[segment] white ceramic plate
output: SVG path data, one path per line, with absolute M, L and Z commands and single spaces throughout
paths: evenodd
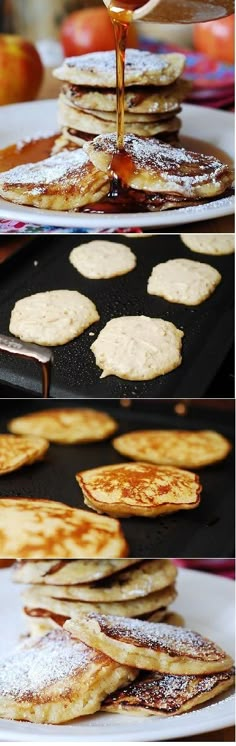
M 138 213 L 102 215 L 42 210 L 35 208 L 17 205 L 0 199 L 0 218 L 15 220 L 53 226 L 79 228 L 86 228 L 92 231 L 136 226 L 166 228 L 180 224 L 216 218 L 232 214 L 234 210 L 234 197 L 227 197 L 202 206 L 184 208 L 157 213 Z M 1 148 L 27 137 L 47 136 L 57 131 L 57 104 L 55 100 L 49 100 L 6 106 L 0 108 L 0 138 Z M 182 135 L 202 140 L 223 151 L 234 159 L 234 114 L 190 105 L 184 105 L 182 115 Z
M 212 703 L 203 705 L 194 711 L 179 716 L 164 718 L 151 717 L 147 718 L 118 715 L 98 714 L 60 726 L 36 725 L 28 723 L 0 720 L 0 740 L 26 741 L 41 741 L 111 742 L 170 740 L 174 738 L 181 738 L 234 725 L 234 695 L 227 692 Z M 234 581 L 215 577 L 209 574 L 188 570 L 180 570 L 178 581 L 178 598 L 173 607 L 184 615 L 187 626 L 211 638 L 233 656 L 234 652 Z M 16 642 L 24 629 L 20 614 L 22 603 L 20 597 L 21 586 L 13 585 L 11 581 L 11 570 L 0 570 L 0 657 L 4 657 Z

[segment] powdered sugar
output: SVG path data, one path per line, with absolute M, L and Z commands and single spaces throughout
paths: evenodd
M 147 51 L 143 51 L 135 49 L 127 49 L 125 63 L 125 82 L 126 86 L 155 85 L 166 86 L 176 81 L 183 71 L 185 60 L 185 56 L 179 53 L 163 54 L 154 54 Z M 61 66 L 54 71 L 55 77 L 76 85 L 88 85 L 94 87 L 110 88 L 115 88 L 116 84 L 116 60 L 114 51 L 108 51 L 106 52 L 96 52 L 89 54 L 67 58 Z
M 19 648 L 4 661 L 1 663 L 0 676 L 0 696 L 8 696 L 21 699 L 31 696 L 38 695 L 47 687 L 55 683 L 61 683 L 67 676 L 78 675 L 83 671 L 94 656 L 94 652 L 84 644 L 76 641 L 71 638 L 70 634 L 62 630 L 55 630 L 39 640 L 33 645 Z
M 143 622 L 136 619 L 129 619 L 121 617 L 107 616 L 92 613 L 89 618 L 97 620 L 102 631 L 110 637 L 128 642 L 138 647 L 149 647 L 153 650 L 157 649 L 166 650 L 171 654 L 177 656 L 187 655 L 191 657 L 210 661 L 214 661 L 222 659 L 226 656 L 223 651 L 211 641 L 203 637 L 196 632 L 180 627 L 159 623 Z
M 32 184 L 32 191 L 35 192 L 38 187 L 46 187 L 67 178 L 71 178 L 74 174 L 75 184 L 78 180 L 78 175 L 81 176 L 81 170 L 91 166 L 89 158 L 83 149 L 69 151 L 65 151 L 37 163 L 30 163 L 18 166 L 2 174 L 0 179 L 1 183 L 8 185 L 21 186 Z
M 142 51 L 130 48 L 126 52 L 126 61 L 125 63 L 126 69 L 133 69 L 137 74 L 140 73 L 152 70 L 164 70 L 167 68 L 169 58 L 172 58 L 172 55 L 159 55 L 151 53 L 147 51 Z M 75 67 L 79 70 L 85 70 L 90 71 L 94 70 L 99 72 L 109 70 L 109 72 L 116 69 L 116 60 L 114 51 L 108 51 L 106 52 L 96 52 L 79 56 L 67 58 L 64 63 L 67 67 Z M 178 55 L 178 57 L 182 57 L 182 55 Z
M 184 148 L 177 148 L 165 143 L 159 142 L 155 139 L 137 137 L 133 135 L 126 135 L 124 139 L 124 153 L 131 157 L 133 166 L 133 171 L 139 172 L 143 170 L 147 172 L 147 178 L 154 175 L 162 180 L 170 182 L 170 192 L 172 183 L 183 186 L 190 196 L 192 186 L 213 184 L 217 185 L 225 175 L 229 174 L 229 168 L 224 164 L 213 156 L 209 156 L 189 151 Z M 97 136 L 93 142 L 93 147 L 95 151 L 103 151 L 113 155 L 116 153 L 116 134 Z M 230 182 L 230 175 L 227 180 Z
M 158 712 L 163 711 L 171 714 L 181 709 L 184 704 L 190 700 L 193 700 L 200 695 L 209 692 L 209 694 L 219 685 L 231 680 L 234 675 L 234 670 L 233 668 L 228 671 L 219 673 L 201 676 L 170 675 L 162 674 L 142 674 L 135 682 L 130 684 L 117 692 L 108 696 L 105 702 L 105 707 L 113 704 L 124 706 L 126 710 L 141 707 Z

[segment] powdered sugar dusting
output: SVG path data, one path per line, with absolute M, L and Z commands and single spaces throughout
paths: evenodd
M 18 166 L 6 172 L 1 175 L 0 182 L 6 185 L 26 185 L 33 184 L 32 193 L 39 187 L 46 187 L 62 180 L 73 177 L 78 180 L 78 170 L 80 175 L 85 168 L 93 166 L 83 148 L 78 150 L 66 151 L 46 159 L 37 163 L 30 163 Z
M 62 630 L 55 630 L 39 640 L 32 646 L 19 648 L 4 661 L 1 663 L 0 678 L 0 696 L 8 696 L 21 699 L 38 695 L 47 687 L 55 683 L 62 682 L 64 678 L 75 674 L 80 675 L 94 656 L 94 652 L 84 644 L 76 641 L 71 638 L 70 634 Z
M 173 59 L 173 55 L 160 55 L 136 49 L 129 48 L 126 52 L 126 63 L 125 61 L 126 70 L 132 70 L 137 73 L 149 72 L 151 70 L 159 71 L 164 70 L 168 67 L 169 59 Z M 94 70 L 99 72 L 116 70 L 116 60 L 114 51 L 108 51 L 106 52 L 96 52 L 79 56 L 67 58 L 64 63 L 68 67 L 75 67 L 79 70 L 85 70 L 90 71 Z M 181 59 L 183 55 L 174 55 Z
M 94 613 L 88 616 L 97 620 L 102 630 L 113 638 L 126 641 L 138 647 L 146 646 L 154 649 L 168 650 L 169 653 L 178 656 L 187 655 L 193 658 L 203 659 L 209 661 L 221 660 L 225 657 L 225 653 L 211 641 L 203 637 L 196 632 L 180 627 L 173 626 L 162 623 L 143 622 L 136 619 L 128 619 L 123 617 L 105 616 Z
M 178 676 L 154 673 L 155 674 L 143 674 L 134 682 L 106 698 L 104 705 L 122 705 L 126 708 L 143 707 L 151 710 L 162 711 L 172 713 L 178 711 L 187 701 L 192 700 L 199 695 L 212 692 L 217 686 L 231 680 L 234 675 L 234 670 L 233 668 L 228 671 L 203 676 L 183 675 Z
M 142 171 L 146 171 L 150 174 L 155 175 L 162 180 L 171 182 L 184 187 L 190 195 L 191 188 L 196 186 L 212 184 L 216 185 L 221 183 L 223 178 L 228 177 L 227 186 L 231 183 L 231 178 L 228 166 L 209 154 L 209 156 L 189 151 L 184 148 L 177 148 L 165 143 L 159 142 L 155 139 L 138 137 L 133 135 L 126 135 L 124 139 L 124 155 L 126 154 L 132 159 L 133 169 L 138 173 Z M 116 134 L 100 135 L 93 141 L 92 147 L 97 151 L 104 151 L 115 156 L 116 150 Z

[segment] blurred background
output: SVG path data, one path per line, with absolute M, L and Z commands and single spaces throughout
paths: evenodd
M 52 69 L 61 63 L 63 57 L 114 48 L 113 30 L 103 0 L 34 0 L 0 0 L 0 104 L 4 105 L 18 101 L 57 97 L 60 85 L 51 75 Z M 189 95 L 189 101 L 218 108 L 232 109 L 234 97 L 234 70 L 233 66 L 234 48 L 234 15 L 223 19 L 193 26 L 189 25 L 168 25 L 140 22 L 132 27 L 128 46 L 138 47 L 152 51 L 171 51 L 176 48 L 187 52 L 187 62 L 185 76 L 193 82 L 193 88 Z M 27 88 L 22 81 L 23 75 L 21 61 L 24 55 L 24 76 L 29 78 Z M 16 75 L 17 85 L 12 91 L 12 82 Z M 26 45 L 21 42 L 25 38 L 30 44 Z M 6 72 L 14 70 L 15 75 L 11 75 Z

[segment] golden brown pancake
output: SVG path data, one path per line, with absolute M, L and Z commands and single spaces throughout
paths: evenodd
M 110 186 L 108 175 L 97 170 L 83 150 L 77 149 L 73 150 L 66 150 L 37 163 L 30 163 L 18 166 L 0 174 L 0 196 L 7 200 L 20 204 L 28 205 L 44 209 L 63 211 L 77 209 L 87 204 L 98 201 L 108 194 Z
M 151 138 L 147 139 L 138 137 L 134 135 L 126 135 L 124 139 L 124 147 L 121 153 L 116 153 L 116 134 L 98 135 L 92 142 L 83 147 L 94 164 L 99 170 L 107 172 L 110 166 L 125 185 L 138 190 L 142 190 L 153 193 L 167 193 L 171 196 L 173 194 L 190 199 L 212 198 L 222 193 L 232 185 L 232 174 L 229 167 L 214 157 L 197 153 L 181 148 L 176 148 Z
M 68 617 L 51 612 L 45 609 L 36 609 L 27 607 L 23 607 L 23 615 L 25 624 L 27 631 L 27 635 L 31 637 L 31 638 L 40 637 L 54 629 L 62 628 L 67 620 Z M 171 619 L 172 615 L 174 617 L 179 615 L 171 614 L 166 614 L 166 607 L 162 607 L 150 615 L 155 617 L 155 621 L 162 621 L 168 624 L 178 624 L 178 626 L 185 626 L 182 624 L 180 625 L 178 619 L 173 621 Z M 145 619 L 149 620 L 149 614 L 141 614 L 137 617 L 140 619 Z
M 29 465 L 43 458 L 49 447 L 49 444 L 47 440 L 41 437 L 23 437 L 6 434 L 0 434 L 0 475 L 14 471 L 26 465 Z
M 146 114 L 150 115 L 175 114 L 179 112 L 179 105 L 184 99 L 188 93 L 190 88 L 188 81 L 182 80 L 179 80 L 167 86 L 142 86 L 126 87 L 124 104 L 125 112 L 133 115 L 142 114 Z M 116 112 L 117 104 L 115 89 L 101 89 L 69 84 L 65 83 L 62 90 L 63 98 L 78 108 L 83 109 L 109 113 Z
M 60 129 L 65 127 L 74 129 L 79 132 L 89 133 L 92 136 L 110 133 L 113 133 L 116 125 L 115 118 L 110 114 L 109 119 L 106 114 L 95 111 L 78 108 L 65 101 L 63 94 L 59 98 L 59 111 L 58 120 Z M 133 120 L 132 115 L 127 113 L 125 117 L 125 134 L 129 133 L 145 137 L 152 137 L 161 133 L 178 132 L 180 128 L 181 122 L 178 117 L 172 115 L 169 119 L 157 117 L 154 115 L 147 115 L 144 121 L 144 115 L 136 115 Z
M 78 510 L 54 501 L 20 497 L 14 498 L 0 497 L 0 557 L 7 558 L 39 559 L 52 558 L 85 558 L 94 557 L 101 558 L 126 556 L 128 552 L 127 544 L 118 521 L 96 515 L 87 511 Z
M 124 569 L 117 573 L 99 581 L 93 581 L 89 584 L 83 583 L 81 584 L 53 585 L 53 576 L 51 576 L 51 584 L 42 590 L 43 595 L 66 600 L 75 600 L 96 603 L 108 602 L 106 603 L 132 601 L 135 599 L 146 597 L 155 592 L 166 588 L 174 583 L 177 574 L 177 570 L 174 564 L 168 559 L 152 559 L 140 561 L 136 567 L 131 565 L 128 569 Z
M 23 594 L 25 613 L 31 616 L 48 616 L 53 618 L 59 616 L 65 619 L 78 616 L 92 612 L 104 614 L 111 614 L 117 616 L 137 617 L 144 614 L 149 614 L 168 605 L 174 601 L 176 597 L 176 592 L 174 586 L 172 585 L 142 597 L 128 599 L 129 597 L 120 601 L 99 602 L 83 601 L 73 599 L 67 600 L 67 597 L 58 597 L 50 586 L 45 586 L 42 591 L 40 586 L 33 586 L 28 588 Z
M 70 127 L 62 127 L 62 135 L 54 142 L 58 153 L 66 149 L 76 148 L 80 148 L 93 141 L 94 137 L 94 134 Z M 169 131 L 160 131 L 154 138 L 155 140 L 167 142 L 175 146 L 179 145 L 178 133 L 180 125 L 180 120 L 174 122 L 174 124 L 169 127 Z M 157 195 L 149 194 L 149 202 L 153 205 L 154 202 L 161 202 L 161 195 Z M 159 209 L 169 209 L 167 205 L 167 198 L 162 197 L 162 202 L 164 206 Z M 172 201 L 177 200 L 177 195 L 171 195 Z M 137 189 L 136 192 L 133 196 L 133 200 L 137 199 Z M 113 130 L 114 132 L 115 125 L 114 123 Z M 175 117 L 175 121 L 179 118 Z M 181 198 L 178 198 L 179 202 Z
M 121 464 L 101 467 L 78 473 L 76 478 L 83 492 L 85 504 L 101 513 L 105 513 L 116 516 L 124 516 L 139 515 L 147 517 L 151 517 L 184 509 L 192 509 L 198 506 L 200 501 L 201 488 L 199 477 L 193 473 L 178 469 L 174 467 L 159 467 L 140 462 L 135 464 Z
M 17 649 L 1 663 L 0 672 L 0 717 L 12 720 L 27 720 L 33 722 L 59 724 L 86 715 L 93 713 L 100 709 L 101 703 L 106 695 L 115 690 L 118 686 L 126 684 L 135 677 L 136 671 L 128 667 L 118 665 L 104 654 L 100 653 L 73 639 L 69 633 L 62 630 L 56 630 L 34 642 Z
M 143 673 L 132 683 L 127 686 L 123 687 L 116 692 L 108 696 L 102 704 L 102 710 L 115 713 L 147 716 L 152 715 L 162 716 L 179 715 L 213 698 L 227 690 L 233 685 L 235 678 L 234 667 L 227 671 L 210 674 L 207 676 L 178 676 L 155 673 Z
M 61 408 L 48 410 L 43 410 L 12 419 L 8 424 L 8 428 L 12 433 L 19 434 L 27 434 L 45 436 L 51 442 L 66 444 L 67 443 L 86 443 L 99 441 L 110 437 L 117 429 L 118 425 L 114 418 L 104 412 L 92 409 L 91 408 Z
M 179 53 L 163 54 L 154 54 L 147 51 L 132 49 L 126 49 L 125 76 L 125 86 L 147 85 L 164 86 L 171 84 L 178 79 L 183 71 L 185 62 L 185 56 Z M 102 52 L 100 51 L 65 59 L 61 67 L 57 68 L 53 73 L 55 77 L 71 84 L 89 86 L 89 88 L 100 87 L 105 88 L 116 88 L 116 60 L 114 51 L 110 51 Z
M 232 447 L 230 442 L 218 432 L 203 430 L 196 431 L 188 430 L 142 430 L 132 432 L 116 437 L 113 441 L 113 446 L 122 455 L 132 459 L 150 462 L 155 464 L 170 465 L 189 468 L 200 468 L 225 459 L 228 455 Z
M 51 560 L 30 560 L 22 559 L 17 561 L 14 566 L 14 573 L 13 580 L 17 582 L 38 584 L 43 585 L 56 585 L 61 586 L 65 585 L 86 584 L 99 581 L 107 577 L 114 576 L 114 583 L 117 574 L 126 568 L 141 562 L 140 559 L 126 559 L 99 559 Z
M 153 613 L 152 614 L 147 616 L 147 621 L 152 622 L 157 622 L 162 621 L 166 624 L 170 624 L 173 626 L 177 626 L 183 627 L 185 626 L 185 622 L 184 617 L 180 614 L 176 612 L 170 610 L 170 611 L 165 610 L 163 615 L 161 619 L 159 616 L 159 612 L 158 611 Z
M 132 619 L 91 613 L 65 622 L 65 628 L 71 632 L 73 636 L 91 646 L 111 656 L 114 660 L 127 665 L 132 665 L 138 668 L 180 675 L 185 674 L 205 674 L 228 670 L 233 664 L 232 658 L 213 642 L 203 637 L 196 632 L 183 628 L 161 623 L 153 623 Z

